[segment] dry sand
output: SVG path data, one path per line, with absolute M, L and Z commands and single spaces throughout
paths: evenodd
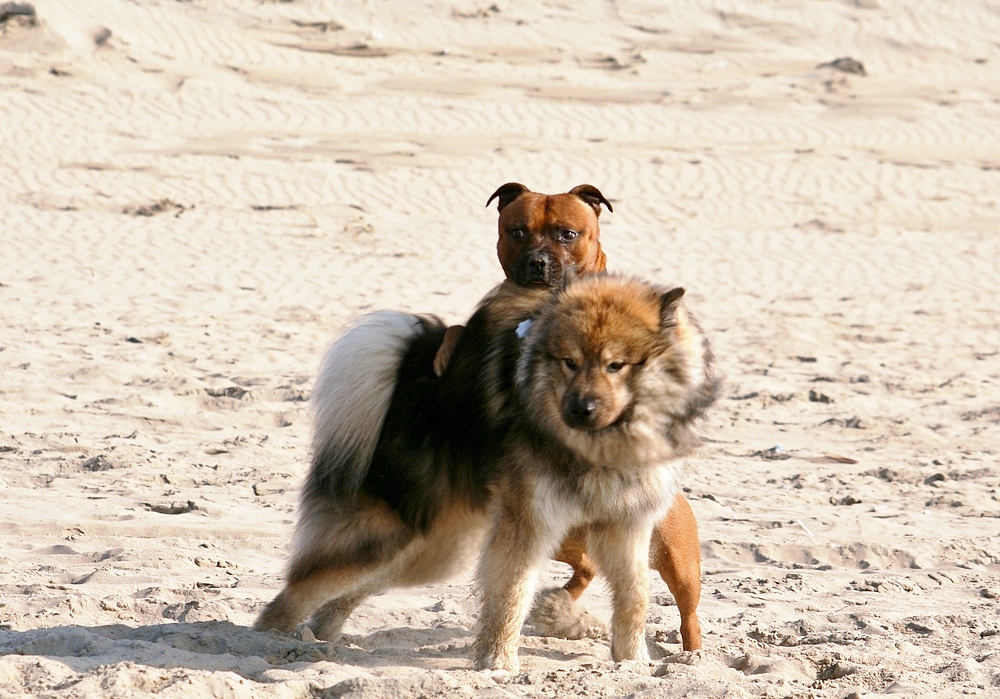
M 37 23 L 8 16 L 0 34 L 0 697 L 165 697 L 703 696 L 707 697 L 1000 696 L 1000 44 L 1000 7 L 994 0 L 806 2 L 564 2 L 553 0 L 306 1 L 36 0 Z M 359 608 L 340 644 L 249 631 L 256 612 L 280 587 L 298 488 L 308 463 L 308 393 L 324 345 L 349 320 L 372 308 L 412 309 L 460 322 L 501 275 L 494 254 L 495 210 L 482 207 L 496 186 L 512 179 L 549 193 L 592 182 L 614 201 L 615 214 L 604 214 L 604 242 L 612 268 L 684 286 L 713 340 L 728 389 L 703 430 L 710 440 L 684 475 L 703 540 L 705 650 L 681 654 L 676 608 L 658 575 L 648 622 L 652 667 L 611 663 L 607 643 L 523 636 L 522 674 L 504 685 L 470 670 L 469 649 L 477 612 L 470 573 L 450 583 L 383 595 Z M 608 594 L 596 583 L 583 598 L 596 615 L 608 618 Z M 817 65 L 847 55 L 863 62 L 866 76 Z M 552 563 L 548 583 L 565 581 L 568 569 Z

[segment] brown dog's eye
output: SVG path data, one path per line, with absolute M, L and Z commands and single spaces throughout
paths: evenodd
M 560 240 L 566 242 L 571 241 L 578 237 L 579 233 L 575 231 L 571 230 L 564 230 L 560 235 Z
M 515 239 L 521 239 L 525 237 L 525 230 L 518 228 L 516 228 L 509 231 L 510 236 Z
M 616 373 L 623 369 L 626 363 L 618 361 L 620 362 L 614 362 L 610 363 L 607 367 L 607 373 Z
M 578 368 L 578 364 L 570 358 L 565 358 L 564 361 L 565 366 L 571 371 L 576 371 Z

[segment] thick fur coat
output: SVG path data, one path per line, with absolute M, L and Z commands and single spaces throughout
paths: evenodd
M 255 626 L 290 631 L 305 618 L 319 638 L 334 638 L 348 615 L 365 597 L 391 587 L 425 583 L 445 577 L 481 550 L 479 577 L 484 609 L 474 652 L 477 668 L 511 672 L 517 669 L 517 643 L 538 570 L 572 526 L 588 526 L 588 543 L 613 592 L 612 655 L 617 659 L 645 658 L 644 623 L 647 604 L 650 529 L 665 513 L 677 491 L 674 461 L 693 446 L 692 424 L 713 401 L 718 389 L 707 341 L 682 304 L 683 289 L 664 290 L 630 278 L 599 275 L 575 281 L 557 293 L 504 283 L 487 296 L 470 320 L 444 376 L 436 378 L 431 365 L 445 328 L 437 319 L 385 312 L 368 315 L 330 346 L 314 390 L 315 423 L 313 464 L 302 494 L 296 542 L 285 589 L 264 609 Z

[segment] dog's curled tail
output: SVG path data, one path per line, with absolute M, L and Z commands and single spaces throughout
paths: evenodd
M 414 338 L 424 332 L 424 323 L 420 317 L 405 312 L 381 311 L 363 316 L 329 346 L 324 356 L 311 398 L 313 412 L 312 465 L 304 494 L 349 497 L 357 494 L 367 474 L 391 400 L 404 354 Z

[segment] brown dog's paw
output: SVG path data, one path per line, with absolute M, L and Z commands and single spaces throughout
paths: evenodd
M 528 620 L 540 635 L 576 640 L 587 638 L 607 638 L 608 634 L 605 625 L 576 602 L 564 588 L 549 588 L 539 592 Z

